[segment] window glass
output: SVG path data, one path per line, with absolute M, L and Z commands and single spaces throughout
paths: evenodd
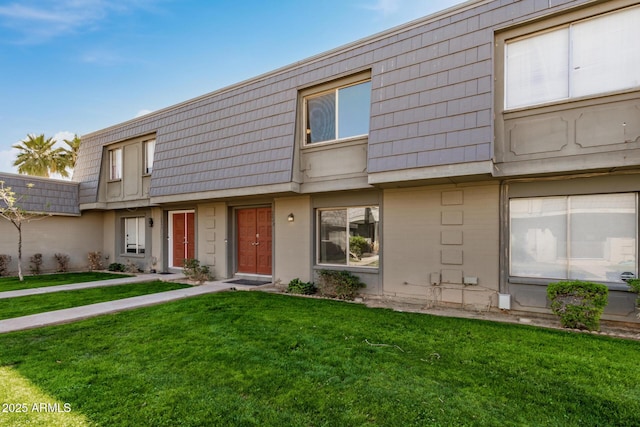
M 155 146 L 155 140 L 144 141 L 145 153 L 145 174 L 150 174 L 152 171 L 154 158 Z
M 508 42 L 505 48 L 505 108 L 514 108 L 570 98 L 580 97 L 633 88 L 640 86 L 640 51 L 637 47 L 637 42 L 640 38 L 640 7 L 634 7 L 574 23 L 568 26 L 536 34 L 530 37 Z
M 333 91 L 319 95 L 305 98 L 306 110 L 306 143 L 309 144 L 364 135 L 369 133 L 370 99 L 371 86 L 370 82 L 361 83 L 337 89 Z
M 122 178 L 122 149 L 120 148 L 109 151 L 109 166 L 110 170 L 109 175 L 110 180 L 118 180 Z
M 335 92 L 307 99 L 307 132 L 308 134 L 307 143 L 312 143 L 336 139 L 335 118 L 336 105 L 335 104 Z
M 569 47 L 569 32 L 568 27 L 511 43 L 506 46 L 506 104 L 507 108 L 511 108 L 567 98 L 569 94 L 568 89 Z
M 621 282 L 620 275 L 624 272 L 630 272 L 637 275 L 637 221 L 636 194 L 623 193 L 619 194 L 514 199 L 510 200 L 510 272 L 512 276 L 595 281 Z
M 371 86 L 370 82 L 359 84 L 340 89 L 338 92 L 339 105 L 338 116 L 339 129 L 338 138 L 345 138 L 369 134 L 370 106 L 370 96 Z
M 125 234 L 124 239 L 125 245 L 124 252 L 130 254 L 141 254 L 145 252 L 145 217 L 135 217 L 133 218 L 124 218 L 124 230 Z
M 640 38 L 640 6 L 623 11 L 614 13 L 575 24 L 572 28 L 572 48 L 573 52 L 572 77 L 572 95 L 576 97 L 597 93 L 620 90 L 640 86 L 640 50 L 637 45 Z
M 379 207 L 375 206 L 340 209 L 320 210 L 318 216 L 318 264 L 324 264 L 375 267 L 379 266 Z

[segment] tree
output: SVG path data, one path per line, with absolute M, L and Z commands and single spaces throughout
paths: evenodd
M 19 173 L 34 176 L 50 177 L 51 174 L 56 173 L 65 178 L 70 176 L 69 169 L 73 169 L 76 162 L 80 144 L 80 139 L 76 134 L 72 140 L 63 140 L 69 148 L 61 147 L 55 147 L 55 141 L 51 138 L 45 138 L 44 134 L 37 135 L 29 134 L 26 139 L 12 146 L 20 151 L 13 165 L 17 167 Z
M 22 224 L 37 219 L 41 219 L 49 215 L 44 213 L 28 212 L 19 206 L 25 195 L 17 196 L 11 187 L 6 187 L 4 181 L 0 181 L 0 217 L 10 221 L 14 226 L 18 232 L 18 272 L 19 280 L 23 281 L 22 269 L 21 265 L 22 261 Z M 35 184 L 27 184 L 28 189 L 33 188 Z

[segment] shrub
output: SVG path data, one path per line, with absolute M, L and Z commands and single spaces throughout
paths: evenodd
M 8 274 L 8 270 L 11 259 L 12 259 L 10 255 L 1 254 L 0 257 L 0 276 L 3 276 Z
M 310 282 L 302 282 L 299 278 L 295 278 L 289 282 L 287 290 L 288 293 L 310 295 L 316 293 L 316 287 L 314 283 Z
M 200 284 L 213 279 L 213 274 L 208 266 L 204 265 L 200 265 L 200 262 L 196 259 L 184 259 L 183 264 L 184 269 L 183 271 L 186 277 L 190 280 L 192 280 Z
M 42 255 L 41 253 L 36 253 L 30 257 L 30 270 L 33 275 L 39 275 L 41 272 L 41 267 L 43 262 Z
M 126 268 L 126 266 L 125 265 L 120 263 L 115 262 L 110 264 L 109 265 L 107 268 L 108 271 L 117 272 L 125 272 Z
M 141 272 L 141 271 L 137 264 L 135 263 L 131 260 L 127 260 L 126 262 L 125 271 L 128 273 L 136 274 L 137 273 Z
M 62 253 L 55 253 L 54 256 L 57 265 L 56 272 L 67 272 L 70 259 L 71 258 L 67 255 Z
M 97 252 L 89 252 L 88 256 L 89 266 L 89 270 L 91 271 L 98 270 L 103 270 L 102 255 L 100 251 L 95 251 Z
M 353 300 L 359 289 L 366 287 L 367 286 L 358 279 L 360 278 L 347 271 L 321 270 L 318 272 L 319 278 L 318 288 L 321 295 L 331 297 L 347 300 Z
M 551 302 L 551 308 L 554 314 L 560 316 L 561 323 L 564 327 L 591 330 L 598 330 L 600 318 L 608 301 L 608 288 L 604 285 L 590 282 L 576 281 L 562 281 L 549 284 L 547 290 L 547 294 Z
M 349 239 L 349 248 L 350 252 L 354 254 L 358 259 L 362 257 L 363 253 L 371 251 L 370 245 L 368 241 L 364 237 L 360 236 L 351 236 Z
M 640 308 L 640 279 L 631 279 L 626 282 L 629 287 L 630 287 L 630 291 L 635 293 L 639 295 L 638 296 L 636 300 L 636 306 Z

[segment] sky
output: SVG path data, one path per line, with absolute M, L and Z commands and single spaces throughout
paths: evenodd
M 12 164 L 18 151 L 11 147 L 32 134 L 42 134 L 60 141 L 96 131 L 231 85 L 450 7 L 463 0 L 325 0 L 318 2 L 299 0 L 262 0 L 0 0 L 0 172 L 18 173 Z

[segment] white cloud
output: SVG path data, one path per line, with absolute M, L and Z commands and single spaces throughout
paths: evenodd
M 376 0 L 373 4 L 369 5 L 363 5 L 363 8 L 366 9 L 381 13 L 384 15 L 388 15 L 393 13 L 397 11 L 400 5 L 401 0 Z
M 55 146 L 57 147 L 61 147 L 68 148 L 68 147 L 64 142 L 64 140 L 73 140 L 75 134 L 71 132 L 67 131 L 60 131 L 55 134 L 54 134 L 53 138 L 56 142 Z
M 6 150 L 0 150 L 0 171 L 5 172 L 17 174 L 17 168 L 12 165 L 15 160 L 19 150 L 13 149 L 15 148 L 11 148 Z
M 0 6 L 0 25 L 13 30 L 19 37 L 21 43 L 40 43 L 57 36 L 75 32 L 80 32 L 85 29 L 94 27 L 107 18 L 112 14 L 121 14 L 136 9 L 147 8 L 159 0 L 116 1 L 112 0 L 22 0 Z
M 153 110 L 143 109 L 136 113 L 135 118 L 137 118 L 148 114 L 153 112 Z

